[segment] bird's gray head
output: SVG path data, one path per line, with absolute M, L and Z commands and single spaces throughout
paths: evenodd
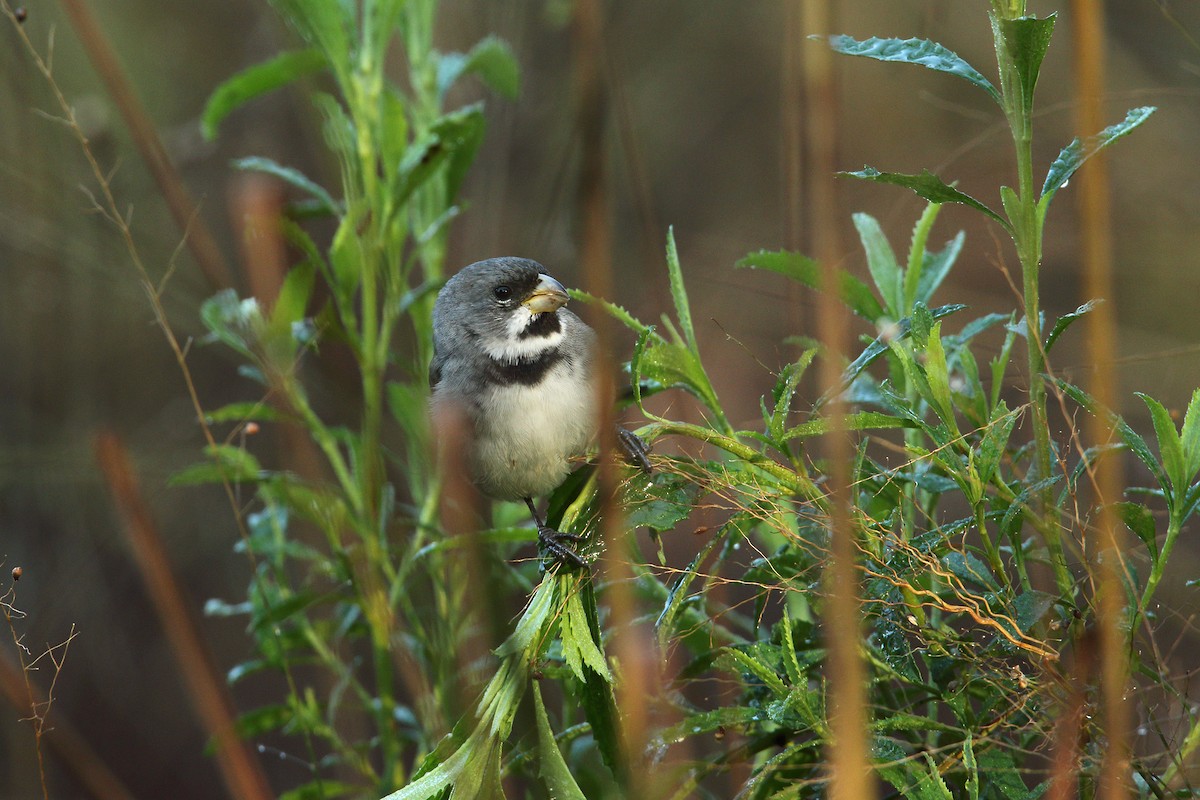
M 462 269 L 447 282 L 438 294 L 434 311 L 435 346 L 442 352 L 469 346 L 500 362 L 516 362 L 533 357 L 559 344 L 563 336 L 563 321 L 557 312 L 569 299 L 564 285 L 545 273 L 544 267 L 533 260 L 511 257 L 500 257 L 477 262 Z

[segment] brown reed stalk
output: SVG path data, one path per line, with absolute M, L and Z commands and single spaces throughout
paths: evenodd
M 192 612 L 193 604 L 187 600 L 171 567 L 169 558 L 138 483 L 137 478 L 125 447 L 114 433 L 100 433 L 95 442 L 96 456 L 108 485 L 155 609 L 175 655 L 197 715 L 215 744 L 218 766 L 230 794 L 239 800 L 267 800 L 274 796 L 260 766 L 237 735 L 232 702 L 202 640 Z
M 631 797 L 655 797 L 641 757 L 648 735 L 647 697 L 652 696 L 653 667 L 649 655 L 655 652 L 644 631 L 635 626 L 637 613 L 632 570 L 628 561 L 622 512 L 616 500 L 616 476 L 612 457 L 615 441 L 611 402 L 614 395 L 611 324 L 605 315 L 593 320 L 597 336 L 596 361 L 600 446 L 597 470 L 597 493 L 604 550 L 603 565 L 607 580 L 606 596 L 611 613 L 612 647 L 621 669 L 621 679 L 616 688 L 617 704 L 621 714 L 623 761 L 629 768 L 624 789 Z M 609 95 L 605 82 L 604 6 L 602 0 L 579 0 L 574 7 L 572 32 L 576 125 L 581 147 L 580 170 L 577 188 L 579 257 L 586 290 L 594 296 L 610 297 L 613 289 L 612 271 L 609 167 L 605 133 L 609 117 Z
M 845 405 L 835 391 L 826 412 L 833 426 L 826 440 L 829 464 L 827 489 L 830 514 L 831 560 L 825 571 L 824 582 L 829 599 L 825 635 L 828 651 L 827 670 L 831 740 L 826 756 L 832 800 L 863 800 L 871 796 L 871 774 L 868 757 L 865 671 L 861 656 L 861 612 L 856 561 L 858 536 L 851 513 L 851 443 L 844 426 Z M 818 296 L 818 332 L 825 349 L 820 364 L 820 381 L 825 388 L 840 385 L 843 359 L 849 344 L 849 320 L 833 288 L 838 285 L 837 268 L 843 253 L 839 235 L 838 203 L 834 180 L 837 164 L 838 110 L 833 51 L 825 46 L 804 47 L 805 133 L 807 221 L 812 252 L 822 266 L 824 286 L 830 288 Z M 832 12 L 830 0 L 802 0 L 802 13 L 805 33 L 825 35 L 831 30 Z M 803 39 L 789 44 L 801 48 Z
M 134 144 L 156 184 L 199 267 L 214 290 L 234 285 L 233 275 L 212 233 L 202 220 L 194 203 L 146 111 L 135 93 L 103 31 L 92 14 L 86 0 L 63 0 L 63 7 L 76 33 L 86 50 L 94 68 L 104 83 L 130 133 Z
M 1100 511 L 1095 540 L 1088 543 L 1088 550 L 1100 559 L 1099 602 L 1100 653 L 1099 660 L 1104 731 L 1108 744 L 1104 751 L 1098 797 L 1102 800 L 1116 800 L 1131 796 L 1130 767 L 1130 709 L 1126 696 L 1128 684 L 1128 636 L 1122 628 L 1125 611 L 1123 528 L 1114 505 L 1122 498 L 1123 470 L 1118 457 L 1101 458 L 1095 466 L 1093 479 Z M 1089 362 L 1094 366 L 1089 391 L 1103 407 L 1117 409 L 1119 405 L 1114 357 L 1118 349 L 1113 273 L 1110 187 L 1105 153 L 1100 153 L 1076 175 L 1081 248 L 1087 297 L 1105 299 L 1088 317 Z M 1072 0 L 1071 11 L 1075 22 L 1073 60 L 1078 100 L 1074 124 L 1080 136 L 1089 136 L 1104 127 L 1105 47 L 1103 5 L 1092 0 Z M 1107 444 L 1116 438 L 1109 415 L 1097 414 L 1088 416 L 1087 434 L 1092 444 Z

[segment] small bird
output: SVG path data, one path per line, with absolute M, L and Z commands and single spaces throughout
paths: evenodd
M 533 499 L 548 494 L 560 484 L 596 437 L 598 419 L 594 364 L 595 332 L 565 306 L 569 299 L 566 289 L 533 260 L 504 256 L 470 264 L 447 281 L 436 298 L 433 317 L 434 354 L 430 369 L 433 409 L 462 412 L 470 422 L 468 460 L 472 481 L 488 496 L 503 500 L 523 500 L 532 514 L 542 548 L 559 560 L 583 568 L 584 561 L 565 543 L 579 541 L 581 537 L 545 526 Z M 619 438 L 624 448 L 641 446 L 637 462 L 647 467 L 644 445 L 626 430 Z

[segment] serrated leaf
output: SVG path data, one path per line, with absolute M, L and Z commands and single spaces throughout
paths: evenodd
M 1059 317 L 1047 338 L 1044 346 L 1046 351 L 1049 352 L 1053 344 L 1066 329 L 1077 320 L 1091 311 L 1100 303 L 1104 302 L 1103 299 L 1093 299 L 1081 305 L 1074 311 Z
M 914 305 L 911 317 L 911 333 L 914 346 L 918 352 L 924 352 L 928 346 L 930 335 L 934 325 L 934 320 L 928 308 L 924 302 L 918 301 Z
M 654 624 L 660 648 L 665 651 L 674 632 L 674 623 L 684 602 L 688 598 L 687 590 L 696 576 L 700 566 L 723 537 L 719 535 L 710 538 L 671 585 L 663 608 Z
M 819 262 L 801 254 L 789 251 L 764 251 L 749 254 L 734 264 L 738 268 L 762 269 L 777 273 L 818 291 L 823 290 L 823 268 Z M 844 270 L 838 269 L 838 296 L 853 313 L 873 323 L 884 315 L 884 310 L 868 285 Z
M 931 395 L 928 399 L 940 418 L 951 432 L 957 432 L 957 424 L 954 413 L 953 399 L 951 394 L 949 370 L 942 342 L 940 322 L 934 324 L 929 334 L 924 368 Z
M 671 292 L 676 312 L 683 334 L 685 344 L 694 352 L 696 348 L 696 340 L 690 310 L 690 305 L 683 278 L 672 226 L 668 228 L 668 232 L 666 248 L 666 258 Z
M 802 378 L 818 351 L 815 347 L 804 352 L 798 360 L 784 368 L 773 390 L 774 406 L 767 420 L 767 433 L 772 439 L 779 440 L 784 436 L 785 427 L 795 393 Z
M 848 385 L 871 364 L 890 348 L 890 341 L 901 341 L 911 334 L 912 318 L 906 317 L 895 324 L 894 331 L 887 336 L 877 337 L 846 369 L 843 373 L 843 385 Z M 935 321 L 968 307 L 965 304 L 949 304 L 929 310 Z
M 1185 474 L 1186 466 L 1180 435 L 1167 409 L 1155 399 L 1141 392 L 1134 393 L 1142 399 L 1150 412 L 1158 443 L 1163 468 L 1169 480 L 1174 494 L 1181 494 L 1190 483 L 1191 476 Z
M 1185 465 L 1186 482 L 1190 483 L 1200 471 L 1200 389 L 1196 389 L 1193 393 L 1184 416 L 1181 433 L 1181 444 Z
M 603 655 L 593 637 L 578 593 L 572 593 L 566 599 L 560 623 L 560 637 L 564 659 L 575 675 L 581 682 L 585 682 L 584 665 L 607 682 L 612 683 L 612 676 Z
M 201 128 L 204 138 L 210 141 L 215 138 L 220 123 L 233 111 L 252 99 L 284 86 L 304 76 L 318 72 L 328 64 L 324 56 L 317 48 L 284 52 L 262 63 L 246 68 L 220 84 L 211 94 L 201 117 Z
M 1019 412 L 1009 410 L 1002 400 L 995 408 L 991 419 L 978 448 L 976 462 L 980 480 L 985 485 L 989 483 L 1006 451 L 1006 446 L 1019 416 Z
M 920 175 L 884 172 L 868 166 L 859 171 L 837 173 L 841 176 L 852 177 L 879 183 L 885 183 L 897 185 L 910 189 L 925 199 L 937 203 L 957 203 L 976 209 L 998 223 L 1007 231 L 1012 232 L 1012 228 L 1009 222 L 978 200 L 948 185 L 926 169 Z
M 1039 208 L 1042 214 L 1055 194 L 1079 168 L 1084 162 L 1117 139 L 1127 134 L 1144 122 L 1157 109 L 1151 105 L 1130 110 L 1124 120 L 1106 128 L 1099 133 L 1082 140 L 1077 138 L 1065 147 L 1049 168 L 1042 190 L 1042 196 L 1039 202 Z
M 1011 19 L 999 19 L 993 16 L 993 24 L 998 26 L 1004 45 L 1016 68 L 1020 83 L 1019 89 L 1024 112 L 1027 117 L 1032 108 L 1034 92 L 1043 60 L 1051 39 L 1055 25 L 1056 15 L 1051 14 L 1044 18 L 1028 16 Z
M 626 495 L 628 505 L 625 523 L 630 528 L 648 527 L 660 532 L 670 530 L 694 511 L 696 501 L 703 492 L 703 488 L 688 475 L 682 472 L 666 471 L 657 471 L 651 474 L 634 476 L 630 485 L 630 490 Z
M 1100 406 L 1098 402 L 1082 389 L 1061 379 L 1055 379 L 1054 382 L 1058 389 L 1066 394 L 1087 411 L 1094 414 L 1098 413 L 1106 415 L 1110 423 L 1117 431 L 1124 443 L 1134 454 L 1153 474 L 1161 487 L 1165 490 L 1170 490 L 1169 481 L 1160 464 L 1153 454 L 1143 437 L 1135 431 L 1119 416 Z
M 974 754 L 972 736 L 968 730 L 963 743 L 963 764 L 967 774 L 966 787 L 969 800 L 979 800 L 980 784 L 979 780 L 978 767 Z
M 981 73 L 952 51 L 940 44 L 928 40 L 915 38 L 904 39 L 872 37 L 864 40 L 857 40 L 845 35 L 829 36 L 828 42 L 831 48 L 840 53 L 883 61 L 915 64 L 932 70 L 957 76 L 986 91 L 998 104 L 1003 105 L 1000 93 Z

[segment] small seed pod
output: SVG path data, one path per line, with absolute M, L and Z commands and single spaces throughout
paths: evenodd
M 12 569 L 12 578 L 15 582 L 20 579 L 23 573 L 22 567 L 17 566 Z
M 26 21 L 27 17 L 27 12 L 24 6 L 18 6 L 13 11 L 13 15 L 18 23 L 22 23 Z

